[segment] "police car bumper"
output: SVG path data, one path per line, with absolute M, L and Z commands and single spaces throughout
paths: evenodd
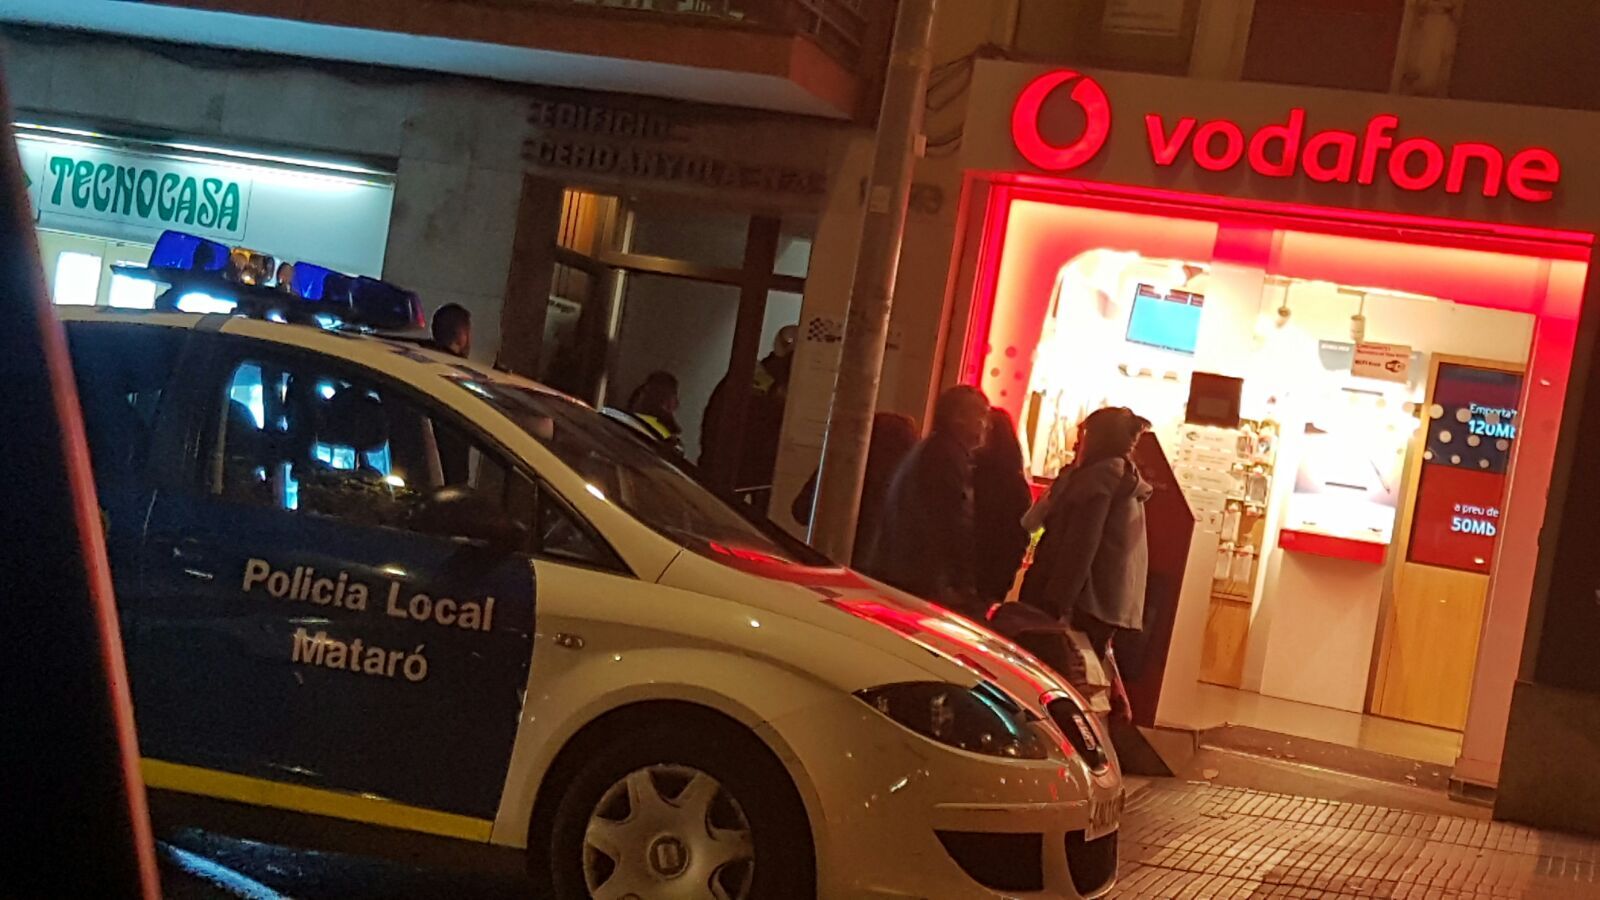
M 1114 885 L 1123 788 L 1116 765 L 1097 775 L 1076 755 L 1037 761 L 991 758 L 947 748 L 913 734 L 852 698 L 843 698 L 772 723 L 794 750 L 805 770 L 819 863 L 819 896 L 831 898 L 925 898 L 941 900 L 1100 897 Z

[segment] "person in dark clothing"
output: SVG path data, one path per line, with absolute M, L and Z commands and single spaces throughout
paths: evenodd
M 433 349 L 459 357 L 466 358 L 471 352 L 471 314 L 466 308 L 458 304 L 450 303 L 439 308 L 433 316 L 431 328 L 432 338 L 430 345 Z
M 974 455 L 974 515 L 976 531 L 976 584 L 979 597 L 986 606 L 1003 601 L 1013 585 L 1029 545 L 1030 536 L 1021 521 L 1032 503 L 1032 492 L 1025 472 L 1023 455 L 1014 420 L 1006 411 L 995 407 L 988 414 L 984 443 Z
M 425 346 L 439 352 L 463 358 L 469 354 L 471 345 L 471 313 L 459 304 L 449 303 L 435 311 L 431 325 L 432 338 Z M 471 448 L 464 436 L 453 428 L 436 428 L 435 439 L 446 484 L 460 485 L 469 483 L 471 476 Z
M 918 429 L 913 419 L 902 414 L 879 411 L 873 419 L 856 532 L 851 560 L 858 565 L 868 559 L 878 528 L 884 502 L 891 480 L 905 458 L 918 442 Z M 800 525 L 810 526 L 820 472 L 814 471 L 792 504 L 790 513 Z
M 704 467 L 713 462 L 734 466 L 734 486 L 738 491 L 756 494 L 753 505 L 765 510 L 765 496 L 769 496 L 778 453 L 798 328 L 792 325 L 779 329 L 770 353 L 758 362 L 751 383 L 743 397 L 747 403 L 737 460 L 728 460 L 716 455 L 719 426 L 727 412 L 727 405 L 741 398 L 726 376 L 716 385 L 708 402 L 702 422 L 700 466 Z
M 1045 516 L 1045 530 L 1022 586 L 1021 601 L 1084 634 L 1111 681 L 1112 714 L 1131 720 L 1131 711 L 1111 654 L 1117 632 L 1141 630 L 1148 562 L 1144 504 L 1152 492 L 1132 460 L 1133 448 L 1150 424 L 1125 408 L 1106 408 L 1091 414 L 1083 423 L 1078 451 L 1072 466 L 1052 487 Z
M 972 454 L 982 443 L 990 404 L 980 390 L 967 385 L 945 390 L 936 403 L 931 433 L 910 452 L 891 481 L 869 561 L 861 568 L 866 573 L 900 589 L 938 603 L 981 622 L 985 613 L 976 586 Z
M 645 380 L 630 396 L 627 411 L 642 422 L 664 442 L 681 453 L 682 449 L 682 429 L 675 415 L 679 407 L 679 383 L 676 377 L 668 372 L 658 370 L 650 373 Z

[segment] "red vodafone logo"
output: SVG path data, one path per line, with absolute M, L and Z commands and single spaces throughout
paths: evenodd
M 1110 102 L 1104 89 L 1093 79 L 1074 71 L 1064 70 L 1047 74 L 1035 80 L 1023 90 L 1013 109 L 1012 128 L 1015 145 L 1026 160 L 1038 168 L 1053 171 L 1065 171 L 1079 167 L 1097 155 L 1109 137 L 1112 115 Z M 1082 110 L 1085 120 L 1083 133 L 1074 143 L 1059 147 L 1047 140 L 1041 132 L 1041 112 L 1044 104 L 1059 88 L 1072 84 L 1070 96 Z
M 1536 147 L 1509 152 L 1483 141 L 1444 144 L 1425 136 L 1406 133 L 1398 115 L 1373 115 L 1360 130 L 1310 130 L 1306 108 L 1293 108 L 1281 121 L 1249 131 L 1230 119 L 1209 119 L 1152 113 L 1143 116 L 1151 162 L 1165 169 L 1187 163 L 1210 172 L 1227 172 L 1245 163 L 1260 176 L 1276 179 L 1303 177 L 1314 182 L 1372 186 L 1385 181 L 1406 192 L 1442 191 L 1454 195 L 1472 192 L 1493 199 L 1505 192 L 1522 201 L 1539 204 L 1553 199 L 1561 177 L 1561 162 L 1553 151 Z M 1012 112 L 1012 134 L 1016 148 L 1030 164 L 1045 171 L 1064 172 L 1083 166 L 1103 149 L 1110 135 L 1113 111 L 1106 91 L 1092 77 L 1062 69 L 1038 77 L 1023 89 Z M 1044 104 L 1059 90 L 1070 85 L 1070 98 L 1080 106 L 1086 120 L 1081 137 L 1066 146 L 1055 144 L 1043 136 Z

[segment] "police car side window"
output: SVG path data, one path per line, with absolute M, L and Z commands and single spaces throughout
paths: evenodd
M 505 466 L 447 422 L 436 421 L 435 430 L 442 456 L 448 455 L 452 447 L 459 455 L 457 463 L 445 462 L 444 470 L 468 473 L 465 481 L 451 478 L 449 483 L 466 485 L 485 498 L 498 499 L 512 518 L 528 526 L 530 534 L 529 552 L 552 560 L 623 572 L 627 569 L 594 530 L 561 498 L 547 485 L 535 482 L 518 470 Z
M 551 559 L 615 571 L 626 571 L 625 567 L 608 546 L 604 544 L 563 499 L 547 486 L 541 485 L 537 489 L 536 552 Z
M 143 469 L 153 435 L 155 419 L 163 392 L 172 375 L 186 333 L 176 329 L 104 323 L 71 323 L 67 333 L 94 474 L 103 489 Z
M 380 527 L 410 529 L 414 512 L 426 497 L 445 485 L 469 487 L 498 506 L 506 502 L 511 482 L 506 467 L 459 431 L 429 415 L 425 409 L 380 380 L 352 376 L 305 360 L 244 359 L 232 367 L 224 387 L 210 478 L 212 492 L 232 501 Z

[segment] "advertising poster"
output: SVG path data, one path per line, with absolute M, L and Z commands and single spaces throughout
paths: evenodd
M 1466 571 L 1489 572 L 1499 531 L 1506 477 L 1517 432 L 1522 379 L 1519 374 L 1455 364 L 1441 364 L 1427 421 L 1427 440 L 1417 494 L 1408 558 L 1411 562 Z

